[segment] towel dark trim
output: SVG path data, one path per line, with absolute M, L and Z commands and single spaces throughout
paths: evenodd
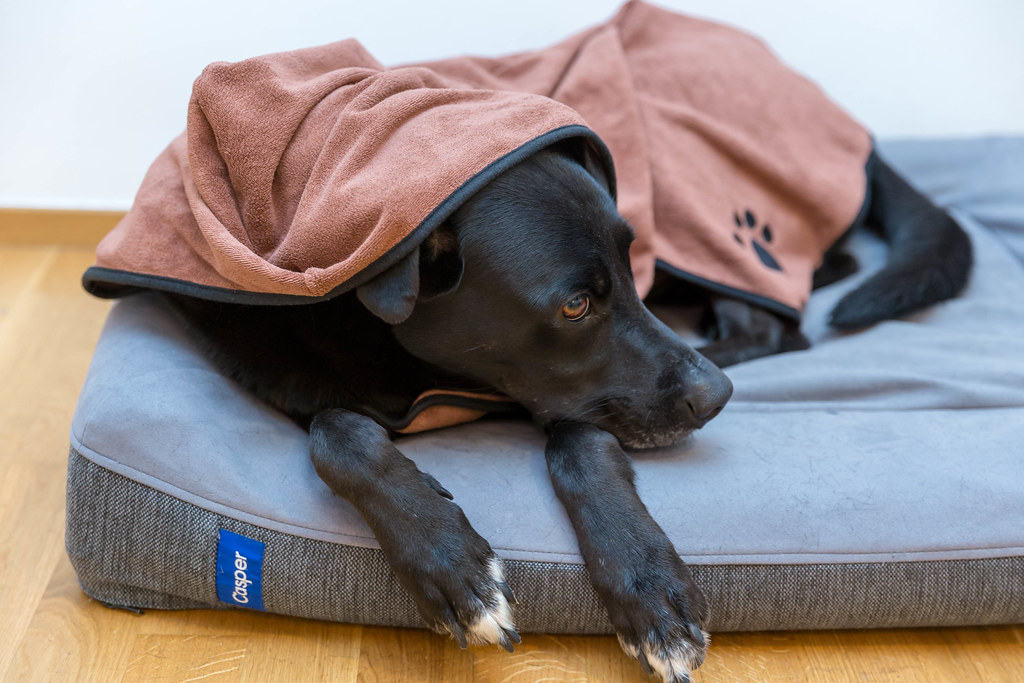
M 409 254 L 436 228 L 474 194 L 499 175 L 538 151 L 561 140 L 576 137 L 583 138 L 593 143 L 600 156 L 608 178 L 613 198 L 616 194 L 615 172 L 612 157 L 607 147 L 597 134 L 587 127 L 574 124 L 553 129 L 531 140 L 494 161 L 465 182 L 432 210 L 430 214 L 399 243 L 371 265 L 326 294 L 319 296 L 253 292 L 205 285 L 163 276 L 138 273 L 94 266 L 88 268 L 82 276 L 83 287 L 91 294 L 104 299 L 117 298 L 148 290 L 159 290 L 219 302 L 258 305 L 299 305 L 328 300 L 366 283 L 392 266 Z
M 655 264 L 657 268 L 677 278 L 698 286 L 709 291 L 745 301 L 793 320 L 799 322 L 802 316 L 799 311 L 772 299 L 728 286 L 697 276 L 658 259 Z

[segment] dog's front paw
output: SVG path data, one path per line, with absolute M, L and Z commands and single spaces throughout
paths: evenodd
M 464 648 L 469 644 L 498 644 L 509 652 L 513 651 L 513 643 L 518 644 L 522 641 L 514 628 L 509 602 L 516 603 L 515 599 L 504 578 L 504 570 L 500 559 L 492 555 L 486 562 L 488 580 L 479 581 L 479 571 L 475 583 L 451 587 L 447 595 L 434 595 L 431 607 L 434 615 L 433 628 L 440 633 L 449 634 Z
M 513 643 L 521 643 L 520 638 L 514 628 L 510 605 L 516 601 L 505 580 L 503 564 L 486 541 L 472 527 L 458 505 L 438 497 L 434 501 L 420 509 L 415 517 L 416 522 L 404 528 L 402 537 L 382 545 L 400 582 L 413 598 L 424 620 L 437 632 L 450 635 L 464 648 L 469 644 L 497 644 L 511 652 Z
M 648 674 L 656 674 L 667 683 L 681 683 L 690 681 L 690 673 L 703 662 L 711 638 L 701 627 L 707 622 L 708 612 L 706 600 L 694 583 L 689 570 L 670 548 L 647 549 L 640 554 L 644 561 L 634 566 L 604 567 L 612 571 L 598 571 L 595 582 L 603 598 L 623 651 L 638 660 Z
M 675 634 L 650 634 L 644 638 L 630 642 L 622 635 L 618 635 L 620 645 L 627 654 L 637 659 L 648 675 L 656 674 L 667 683 L 690 683 L 690 673 L 702 663 L 710 637 L 707 633 L 691 625 L 692 632 L 687 635 Z

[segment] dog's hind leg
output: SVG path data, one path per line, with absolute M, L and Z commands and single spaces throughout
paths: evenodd
M 638 659 L 648 673 L 657 672 L 664 681 L 674 683 L 689 681 L 689 673 L 703 661 L 709 637 L 702 629 L 708 618 L 708 607 L 689 570 L 637 494 L 629 459 L 614 436 L 594 426 L 576 423 L 563 423 L 550 426 L 546 457 L 554 488 L 572 523 L 593 585 L 604 604 L 625 652 Z
M 393 445 L 386 431 L 370 418 L 346 410 L 336 409 L 318 413 L 310 425 L 311 458 L 318 474 L 334 492 L 352 503 L 371 527 L 401 585 L 410 593 L 426 623 L 438 632 L 451 634 L 461 645 L 495 643 L 510 651 L 520 640 L 513 626 L 509 602 L 515 600 L 505 581 L 502 562 L 471 525 L 450 494 L 430 475 L 422 472 Z

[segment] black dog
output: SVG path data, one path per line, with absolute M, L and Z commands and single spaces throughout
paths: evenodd
M 636 493 L 631 465 L 623 448 L 672 444 L 717 415 L 732 394 L 730 380 L 704 356 L 723 364 L 808 346 L 794 325 L 739 301 L 709 298 L 718 338 L 700 355 L 645 309 L 634 288 L 628 254 L 632 233 L 583 151 L 564 144 L 536 154 L 497 178 L 458 209 L 414 254 L 358 290 L 319 304 L 260 308 L 171 296 L 176 307 L 199 334 L 224 372 L 310 430 L 311 457 L 322 480 L 357 508 L 373 530 L 394 571 L 428 624 L 461 643 L 518 643 L 508 603 L 514 601 L 498 559 L 442 486 L 400 453 L 374 416 L 403 414 L 424 386 L 496 389 L 517 401 L 548 431 L 547 460 L 555 491 L 569 514 L 593 583 L 626 652 L 668 681 L 684 681 L 705 656 L 708 607 L 683 561 Z M 832 314 L 835 325 L 852 328 L 910 311 L 959 293 L 970 267 L 970 243 L 958 226 L 877 158 L 872 165 L 870 220 L 891 243 L 892 255 L 886 268 L 844 299 Z M 851 260 L 834 250 L 818 280 L 827 281 L 851 270 Z

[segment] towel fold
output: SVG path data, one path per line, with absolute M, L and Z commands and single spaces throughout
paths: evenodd
M 594 148 L 616 179 L 618 207 L 638 234 L 631 253 L 638 292 L 647 294 L 657 268 L 718 291 L 727 292 L 792 317 L 799 317 L 823 253 L 853 222 L 865 202 L 865 166 L 873 146 L 869 134 L 808 81 L 785 67 L 760 41 L 735 29 L 669 12 L 634 0 L 609 21 L 548 48 L 499 58 L 466 57 L 391 68 L 383 67 L 355 40 L 207 67 L 195 82 L 185 130 L 153 163 L 127 216 L 98 246 L 96 264 L 83 276 L 86 289 L 100 296 L 120 296 L 145 287 L 240 303 L 305 303 L 353 289 L 405 256 L 468 197 L 494 177 L 539 149 L 565 138 L 579 138 Z

